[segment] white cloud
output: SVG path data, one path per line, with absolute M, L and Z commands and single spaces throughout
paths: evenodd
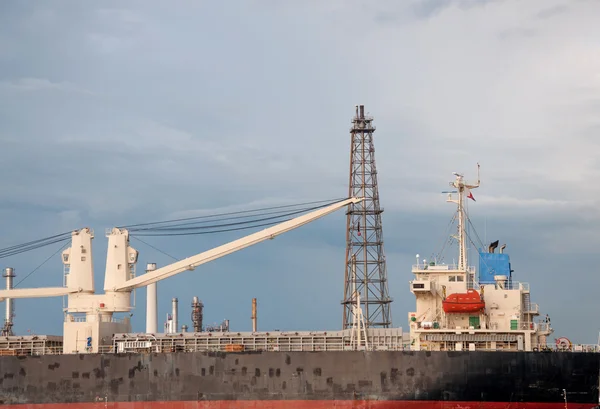
M 4 89 L 9 90 L 27 92 L 31 92 L 51 90 L 70 92 L 94 95 L 91 91 L 79 87 L 72 83 L 64 81 L 58 82 L 54 82 L 45 78 L 20 78 L 12 80 L 0 81 L 0 89 L 4 88 Z

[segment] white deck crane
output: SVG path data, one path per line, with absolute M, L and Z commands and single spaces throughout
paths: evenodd
M 63 353 L 98 352 L 100 345 L 110 343 L 114 333 L 131 333 L 131 325 L 128 318 L 117 322 L 113 317 L 114 313 L 128 312 L 132 310 L 131 295 L 133 289 L 143 287 L 199 266 L 245 248 L 275 237 L 309 223 L 351 204 L 361 202 L 363 198 L 349 198 L 276 225 L 147 273 L 138 277 L 134 276 L 138 253 L 129 243 L 129 233 L 127 229 L 113 228 L 108 235 L 108 245 L 105 277 L 104 294 L 95 294 L 94 285 L 91 241 L 94 236 L 90 229 L 85 228 L 72 233 L 72 246 L 62 253 L 62 259 L 68 270 L 65 287 L 0 290 L 0 300 L 7 298 L 35 298 L 67 295 L 68 303 L 63 330 Z M 74 314 L 85 314 L 85 319 L 76 319 Z

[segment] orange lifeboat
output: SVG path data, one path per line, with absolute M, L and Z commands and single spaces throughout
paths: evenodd
M 471 289 L 464 293 L 454 293 L 449 295 L 442 303 L 444 312 L 447 313 L 471 313 L 478 312 L 485 308 L 485 303 L 482 299 L 480 294 L 475 290 Z

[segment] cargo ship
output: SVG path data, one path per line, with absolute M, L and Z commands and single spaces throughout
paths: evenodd
M 530 285 L 514 280 L 509 257 L 498 241 L 478 250 L 479 269 L 467 264 L 467 232 L 468 214 L 465 204 L 479 184 L 479 171 L 477 183 L 468 183 L 456 173 L 446 200 L 456 206 L 458 256 L 455 264 L 445 264 L 442 259 L 418 259 L 412 267 L 413 279 L 408 283 L 416 301 L 415 311 L 407 313 L 408 333 L 401 328 L 374 328 L 366 326 L 357 289 L 351 327 L 337 331 L 258 331 L 254 309 L 252 332 L 236 332 L 227 323 L 210 329 L 202 326 L 202 304 L 197 298 L 192 301 L 193 331 L 178 325 L 177 299 L 167 325 L 162 333 L 156 329 L 156 282 L 277 236 L 365 199 L 350 197 L 162 268 L 149 264 L 144 275 L 134 275 L 138 252 L 129 243 L 129 231 L 123 227 L 109 230 L 104 294 L 95 294 L 92 261 L 93 230 L 86 228 L 71 233 L 71 246 L 61 254 L 65 269 L 65 287 L 0 290 L 0 297 L 9 304 L 17 298 L 67 296 L 62 336 L 23 336 L 4 334 L 0 340 L 0 404 L 9 409 L 107 408 L 122 409 L 260 408 L 285 409 L 375 408 L 390 409 L 492 408 L 585 409 L 599 407 L 600 355 L 597 345 L 573 345 L 564 337 L 549 345 L 547 339 L 553 332 L 550 321 L 531 300 Z M 117 319 L 115 314 L 130 312 L 132 290 L 147 287 L 147 331 L 133 332 L 128 318 Z M 12 270 L 6 270 L 7 283 L 13 278 Z

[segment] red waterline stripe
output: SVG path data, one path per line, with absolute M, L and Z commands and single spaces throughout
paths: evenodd
M 200 401 L 124 402 L 64 403 L 1 405 L 7 409 L 565 409 L 565 403 L 505 402 L 438 401 L 384 401 L 372 400 L 362 401 L 340 400 L 250 400 L 221 400 L 219 401 Z M 568 403 L 568 409 L 590 409 L 598 406 L 591 403 Z

